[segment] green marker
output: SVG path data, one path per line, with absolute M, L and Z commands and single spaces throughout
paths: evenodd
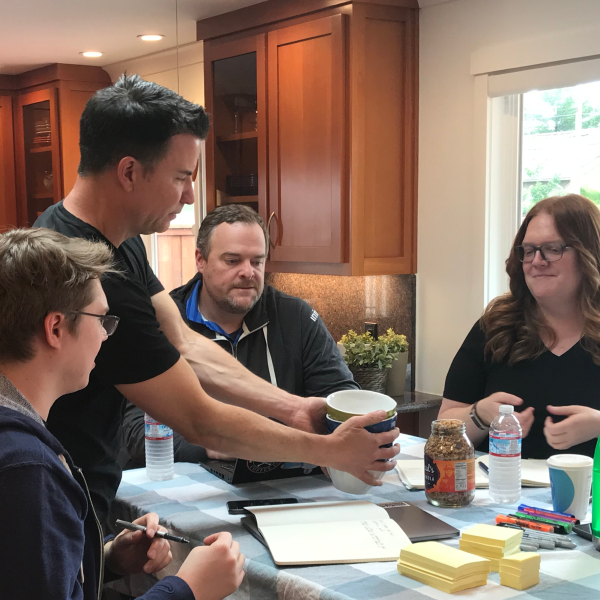
M 592 490 L 592 520 L 591 527 L 593 536 L 600 539 L 600 439 L 599 437 L 596 447 L 594 455 L 593 477 Z

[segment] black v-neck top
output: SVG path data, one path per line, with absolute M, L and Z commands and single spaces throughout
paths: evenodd
M 164 289 L 150 268 L 143 243 L 139 236 L 127 240 L 117 249 L 97 229 L 81 220 L 65 209 L 62 201 L 47 209 L 35 222 L 35 226 L 52 229 L 68 237 L 77 237 L 96 242 L 103 242 L 111 249 L 119 274 L 104 275 L 101 281 L 109 306 L 109 313 L 121 317 L 116 332 L 103 343 L 95 360 L 96 366 L 92 371 L 86 388 L 58 399 L 49 412 L 47 427 L 56 436 L 72 457 L 75 464 L 83 469 L 96 511 L 103 522 L 107 515 L 109 506 L 114 498 L 121 479 L 121 469 L 117 461 L 120 444 L 120 433 L 125 405 L 125 399 L 115 386 L 146 381 L 166 372 L 179 360 L 179 353 L 162 332 L 150 298 Z
M 545 406 L 581 405 L 600 410 L 600 367 L 594 364 L 591 356 L 578 342 L 560 357 L 547 350 L 536 359 L 522 361 L 510 366 L 506 362 L 492 363 L 491 358 L 484 355 L 486 339 L 478 321 L 467 336 L 452 363 L 446 378 L 444 397 L 450 400 L 471 404 L 496 392 L 506 392 L 522 398 L 524 402 L 517 412 L 531 406 L 535 409 L 535 418 L 530 433 L 522 442 L 522 458 L 544 459 L 554 454 L 571 453 L 593 456 L 597 439 L 574 446 L 566 450 L 557 450 L 548 445 L 543 433 L 544 421 L 549 414 Z M 477 449 L 487 452 L 489 443 L 487 437 Z M 554 421 L 565 418 L 552 416 Z

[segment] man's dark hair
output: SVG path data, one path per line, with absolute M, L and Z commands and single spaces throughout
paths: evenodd
M 78 172 L 82 176 L 99 174 L 116 165 L 124 156 L 132 156 L 140 162 L 146 171 L 151 171 L 155 165 L 167 152 L 171 138 L 178 134 L 191 134 L 203 140 L 207 135 L 209 127 L 208 115 L 201 106 L 186 100 L 174 92 L 155 83 L 146 81 L 137 75 L 128 76 L 123 75 L 113 86 L 100 90 L 87 102 L 80 121 L 80 149 L 81 157 Z
M 265 239 L 265 253 L 267 253 L 269 244 L 269 236 L 261 216 L 251 208 L 247 206 L 234 204 L 220 206 L 216 208 L 208 214 L 202 222 L 200 226 L 197 238 L 197 246 L 202 256 L 206 260 L 210 252 L 210 247 L 212 235 L 216 227 L 222 223 L 234 224 L 232 223 L 258 224 L 262 229 Z

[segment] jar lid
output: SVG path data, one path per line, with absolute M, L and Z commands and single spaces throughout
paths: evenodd
M 465 428 L 465 423 L 458 419 L 442 419 L 440 420 L 436 420 L 432 422 L 432 431 L 446 430 L 463 429 Z

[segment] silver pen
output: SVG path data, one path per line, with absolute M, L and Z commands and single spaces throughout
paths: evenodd
M 189 543 L 188 539 L 170 534 L 170 533 L 157 530 L 155 536 L 163 538 L 168 540 L 177 542 L 182 543 Z M 146 532 L 146 527 L 142 525 L 132 523 L 118 519 L 115 525 L 119 525 L 126 529 L 134 531 L 141 531 Z

